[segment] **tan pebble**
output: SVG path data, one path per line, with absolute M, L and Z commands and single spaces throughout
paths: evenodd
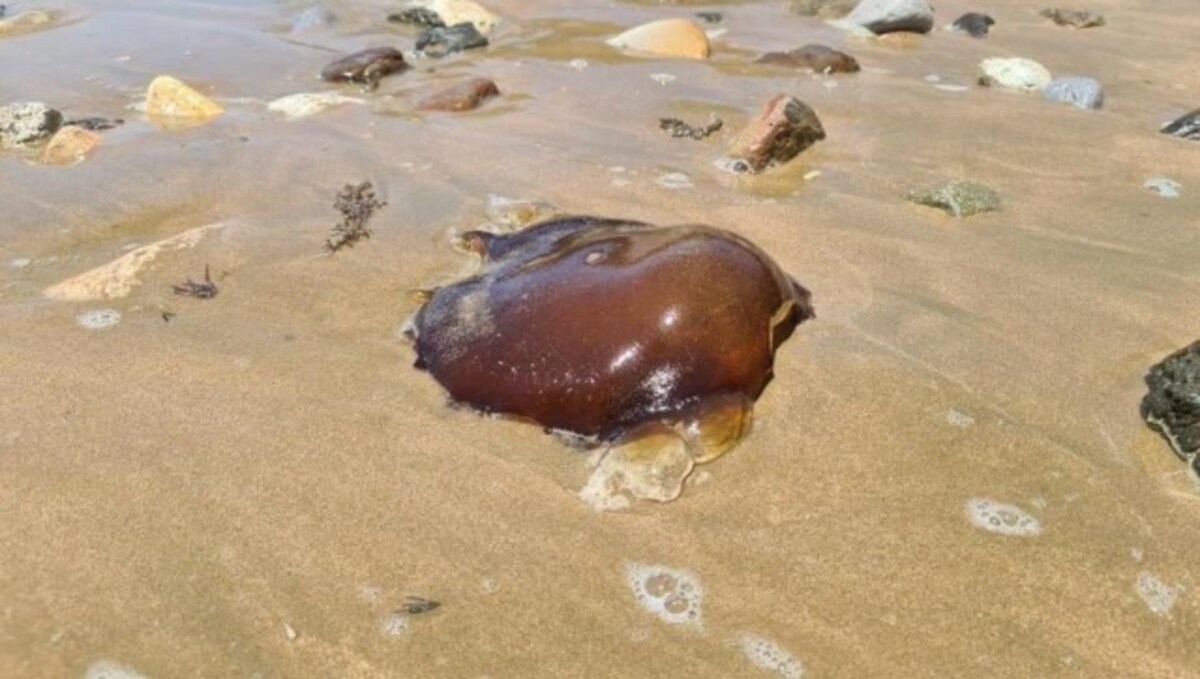
M 54 165 L 73 165 L 82 161 L 101 141 L 100 135 L 96 133 L 74 125 L 61 128 L 51 139 L 44 150 L 42 158 L 42 163 Z
M 418 102 L 418 109 L 425 110 L 455 112 L 468 111 L 478 108 L 484 101 L 500 94 L 499 90 L 495 82 L 487 78 L 475 78 L 438 92 Z
M 706 59 L 710 53 L 710 45 L 704 30 L 696 23 L 690 20 L 681 18 L 656 21 L 635 27 L 608 40 L 609 45 L 632 52 L 650 55 L 696 59 Z
M 219 116 L 225 111 L 220 105 L 174 77 L 163 75 L 154 79 L 149 86 L 145 103 L 146 111 L 152 122 L 159 123 L 154 119 L 185 119 L 195 122 L 203 122 Z

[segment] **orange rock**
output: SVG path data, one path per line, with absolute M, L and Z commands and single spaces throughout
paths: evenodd
M 491 79 L 479 77 L 464 82 L 433 94 L 418 102 L 418 109 L 425 110 L 455 112 L 468 111 L 479 107 L 484 101 L 500 94 L 497 86 Z
M 608 45 L 634 53 L 649 55 L 696 59 L 706 59 L 710 53 L 710 44 L 704 31 L 695 21 L 679 18 L 656 21 L 638 26 L 607 40 Z
M 100 135 L 96 133 L 77 126 L 72 125 L 61 128 L 50 140 L 43 152 L 42 163 L 56 165 L 73 165 L 82 161 L 101 141 Z
M 772 165 L 784 164 L 809 147 L 826 136 L 822 126 L 814 110 L 796 98 L 779 93 L 767 103 L 756 118 L 741 132 L 733 146 L 732 155 L 745 161 L 751 171 L 758 172 Z

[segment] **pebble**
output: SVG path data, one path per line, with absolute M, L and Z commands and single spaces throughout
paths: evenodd
M 933 10 L 926 0 L 862 0 L 838 25 L 850 25 L 865 29 L 877 35 L 901 31 L 905 32 L 928 33 L 934 25 Z
M 63 117 L 59 111 L 39 102 L 12 103 L 0 108 L 0 147 L 17 147 L 31 145 L 50 137 L 62 126 Z
M 417 108 L 421 110 L 456 112 L 474 110 L 487 100 L 501 94 L 495 82 L 488 78 L 477 77 L 433 94 L 423 99 L 418 103 Z
M 481 35 L 488 36 L 501 22 L 501 18 L 472 0 L 417 0 L 410 5 L 414 8 L 420 8 L 427 9 L 435 13 L 442 21 L 444 26 L 453 26 L 465 22 L 471 23 Z
M 731 155 L 744 161 L 749 171 L 758 172 L 772 165 L 778 165 L 786 163 L 815 143 L 825 138 L 826 134 L 814 110 L 798 99 L 779 93 L 766 103 L 760 112 L 739 135 L 732 147 Z
M 1063 77 L 1053 80 L 1043 91 L 1044 98 L 1050 101 L 1069 104 L 1077 108 L 1088 110 L 1096 110 L 1102 107 L 1104 99 L 1104 93 L 1102 85 L 1095 79 L 1087 77 Z
M 290 120 L 304 118 L 344 104 L 355 103 L 359 104 L 365 103 L 364 99 L 348 97 L 336 92 L 317 92 L 313 93 L 301 93 L 287 96 L 274 100 L 267 105 L 270 111 L 284 114 Z
M 320 75 L 323 80 L 334 82 L 350 82 L 359 83 L 373 89 L 382 77 L 403 71 L 408 67 L 400 50 L 388 47 L 376 47 L 359 51 L 333 61 L 323 68 Z
M 987 36 L 991 26 L 995 25 L 995 20 L 988 15 L 974 12 L 964 14 L 947 27 L 948 30 L 963 32 L 975 38 L 983 38 Z
M 1153 177 L 1148 179 L 1144 182 L 1143 187 L 1153 190 L 1161 197 L 1168 198 L 1176 198 L 1180 196 L 1179 189 L 1183 187 L 1180 183 L 1165 177 Z
M 1200 141 L 1200 109 L 1196 109 L 1164 125 L 1160 130 L 1162 133 L 1177 137 L 1194 141 Z
M 1000 200 L 998 195 L 991 187 L 972 181 L 952 181 L 932 188 L 914 191 L 907 194 L 906 199 L 911 202 L 940 209 L 957 218 L 963 218 L 986 212 L 1000 210 Z
M 820 44 L 809 44 L 802 47 L 785 52 L 769 52 L 756 59 L 754 63 L 761 63 L 808 69 L 820 74 L 841 73 L 853 73 L 861 70 L 859 63 L 854 58 L 847 54 Z
M 489 44 L 488 40 L 471 22 L 463 22 L 449 26 L 430 28 L 421 33 L 416 42 L 416 50 L 428 57 L 440 58 L 456 52 L 485 47 Z
M 709 40 L 703 29 L 695 22 L 689 19 L 676 18 L 656 21 L 634 27 L 608 40 L 607 44 L 616 48 L 637 54 L 705 60 L 711 52 Z
M 985 86 L 995 85 L 1006 88 L 1032 92 L 1044 90 L 1053 81 L 1050 72 L 1042 65 L 1032 60 L 1016 57 L 1018 58 L 990 58 L 982 60 L 980 67 L 982 74 L 978 82 Z
M 42 162 L 46 164 L 68 166 L 82 162 L 93 149 L 100 144 L 101 138 L 98 133 L 76 126 L 64 126 L 53 136 L 43 152 Z
M 1151 368 L 1145 378 L 1148 391 L 1141 404 L 1141 413 L 1147 424 L 1162 434 L 1178 456 L 1195 464 L 1200 458 L 1200 400 L 1200 340 L 1166 357 Z
M 303 11 L 296 19 L 293 24 L 292 29 L 292 33 L 301 33 L 316 29 L 325 27 L 336 23 L 337 17 L 330 11 L 324 7 L 314 6 Z
M 791 11 L 802 16 L 812 16 L 824 19 L 834 19 L 843 17 L 852 11 L 858 3 L 858 0 L 797 0 L 791 4 Z
M 166 74 L 154 79 L 148 88 L 145 104 L 145 111 L 152 118 L 181 118 L 199 121 L 206 121 L 221 115 L 224 109 L 215 102 L 177 79 Z
M 1103 16 L 1095 12 L 1070 10 L 1055 8 L 1041 10 L 1040 15 L 1050 19 L 1058 25 L 1074 28 L 1087 28 L 1104 26 L 1106 22 Z
M 388 22 L 428 27 L 444 27 L 446 24 L 437 13 L 429 9 L 422 7 L 411 7 L 387 16 Z

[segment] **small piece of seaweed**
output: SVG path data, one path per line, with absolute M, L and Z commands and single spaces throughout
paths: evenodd
M 660 128 L 666 131 L 674 138 L 691 138 L 697 140 L 703 140 L 723 127 L 723 121 L 712 115 L 709 123 L 702 127 L 693 126 L 677 118 L 660 118 Z
M 398 612 L 402 612 L 411 615 L 416 615 L 430 612 L 441 606 L 439 602 L 421 597 L 412 596 L 408 596 Z
M 326 249 L 332 254 L 343 247 L 352 246 L 360 240 L 371 238 L 372 232 L 368 227 L 368 223 L 378 209 L 386 205 L 386 202 L 380 202 L 377 198 L 371 182 L 363 182 L 357 185 L 347 184 L 337 196 L 333 207 L 340 212 L 343 218 L 342 222 L 335 226 L 326 242 Z
M 189 278 L 182 284 L 172 285 L 174 292 L 179 295 L 189 296 L 201 299 L 210 299 L 214 297 L 218 294 L 218 288 L 211 279 L 209 266 L 206 264 L 204 278 L 202 282 L 196 282 Z M 164 316 L 164 320 L 168 320 Z

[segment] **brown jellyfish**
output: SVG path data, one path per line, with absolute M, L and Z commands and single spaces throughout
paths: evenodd
M 476 230 L 463 235 L 462 245 L 482 258 L 480 269 L 465 279 L 433 290 L 410 322 L 409 333 L 415 342 L 417 367 L 428 371 L 455 400 L 482 412 L 516 416 L 608 448 L 583 496 L 600 509 L 627 504 L 622 494 L 663 501 L 676 498 L 694 464 L 712 460 L 734 447 L 748 432 L 752 405 L 770 380 L 775 350 L 801 322 L 813 316 L 809 292 L 789 277 L 758 247 L 730 232 L 702 225 L 663 226 L 594 217 L 570 217 L 544 222 L 504 236 Z

